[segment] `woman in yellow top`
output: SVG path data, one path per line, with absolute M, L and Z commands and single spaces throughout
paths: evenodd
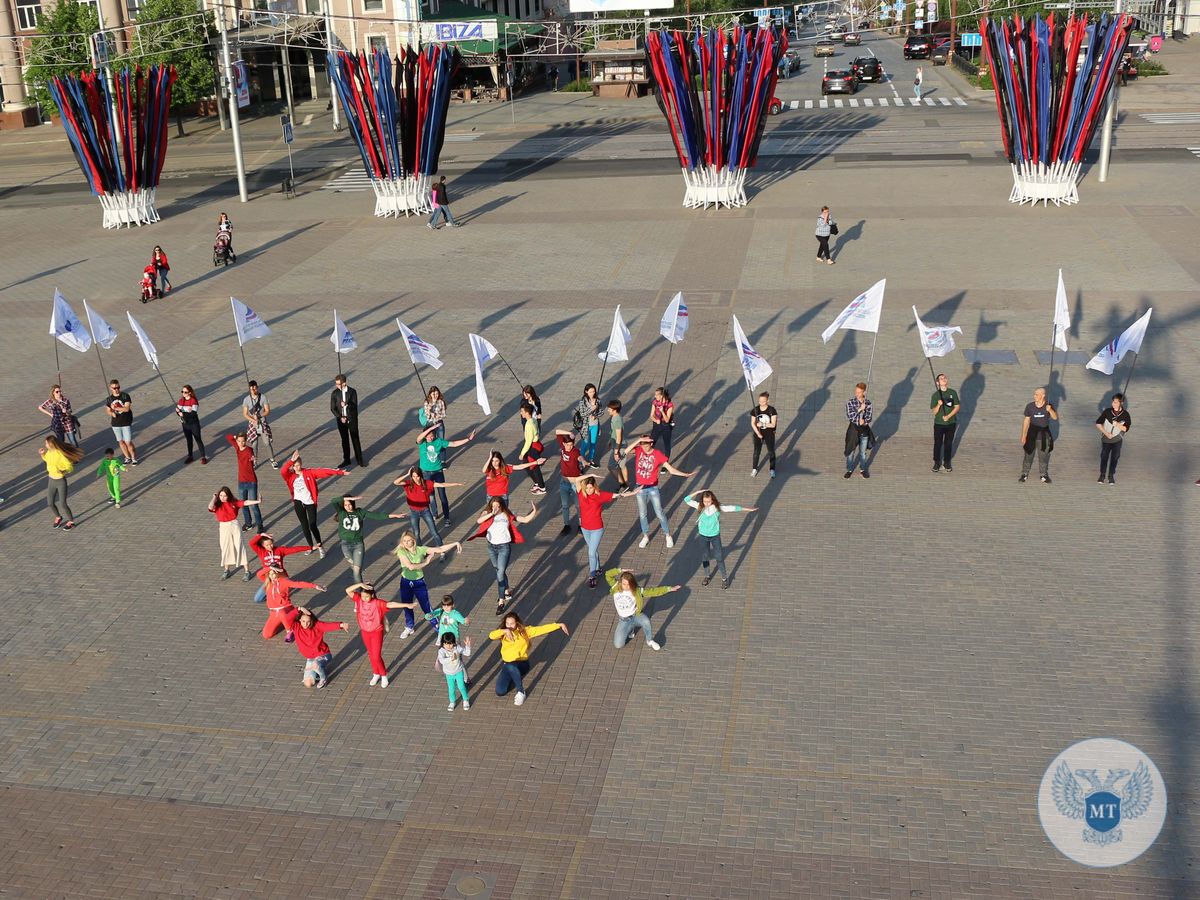
M 562 623 L 553 623 L 536 626 L 528 626 L 514 613 L 509 612 L 504 618 L 502 628 L 491 631 L 488 638 L 500 641 L 502 664 L 496 683 L 497 696 L 505 696 L 514 685 L 516 689 L 514 705 L 521 706 L 526 696 L 521 678 L 528 673 L 530 668 L 528 660 L 532 638 L 560 630 L 569 636 L 568 627 Z
M 614 647 L 620 649 L 625 646 L 634 630 L 641 629 L 647 645 L 650 649 L 656 651 L 661 649 L 659 644 L 653 640 L 650 619 L 643 611 L 644 600 L 680 590 L 682 585 L 663 586 L 643 589 L 639 585 L 634 575 L 629 571 L 614 567 L 605 573 L 618 618 L 614 634 Z
M 39 452 L 46 467 L 48 477 L 47 498 L 47 505 L 56 514 L 53 523 L 54 529 L 62 526 L 64 530 L 72 530 L 75 526 L 72 512 L 67 502 L 68 492 L 68 484 L 66 476 L 72 472 L 75 464 L 81 460 L 84 454 L 81 448 L 64 444 L 55 437 L 47 436 Z

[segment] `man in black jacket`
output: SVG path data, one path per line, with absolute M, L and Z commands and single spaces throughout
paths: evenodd
M 356 462 L 361 468 L 366 466 L 362 453 L 358 427 L 358 403 L 356 390 L 348 385 L 347 379 L 342 373 L 335 378 L 335 387 L 330 396 L 330 408 L 337 424 L 341 439 L 343 458 L 338 468 L 345 468 L 349 466 L 351 442 L 352 442 Z

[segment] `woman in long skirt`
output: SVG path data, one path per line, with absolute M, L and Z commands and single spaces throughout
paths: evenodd
M 221 553 L 222 579 L 229 579 L 238 568 L 244 568 L 243 581 L 249 581 L 252 576 L 248 564 L 248 557 L 238 521 L 239 512 L 244 506 L 259 504 L 259 500 L 238 500 L 229 487 L 223 487 L 211 498 L 208 508 L 214 515 L 219 525 L 219 538 Z

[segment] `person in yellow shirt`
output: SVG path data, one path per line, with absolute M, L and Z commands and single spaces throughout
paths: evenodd
M 522 680 L 530 668 L 528 660 L 532 638 L 560 630 L 569 636 L 568 627 L 562 623 L 553 623 L 536 626 L 528 626 L 513 612 L 504 616 L 503 627 L 489 632 L 489 639 L 500 641 L 502 664 L 496 683 L 497 696 L 505 696 L 514 685 L 516 689 L 514 705 L 521 706 L 526 698 Z
M 84 454 L 81 448 L 64 444 L 55 437 L 47 436 L 39 452 L 45 465 L 48 477 L 47 498 L 47 506 L 55 513 L 54 528 L 62 526 L 64 530 L 72 530 L 75 526 L 73 515 L 67 502 L 68 492 L 67 475 L 71 473 Z

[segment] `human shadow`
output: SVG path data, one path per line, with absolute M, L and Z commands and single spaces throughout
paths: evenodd
M 955 438 L 955 453 L 961 444 L 965 433 L 978 409 L 980 399 L 985 390 L 986 380 L 982 372 L 982 362 L 973 362 L 971 372 L 963 381 L 959 389 L 961 408 L 956 417 L 958 421 Z
M 883 411 L 875 415 L 873 423 L 877 441 L 871 453 L 871 461 L 873 464 L 876 451 L 880 444 L 898 433 L 903 410 L 910 400 L 915 388 L 915 379 L 920 369 L 915 366 L 910 368 L 905 378 L 895 383 L 891 389 Z
M 462 224 L 470 223 L 476 219 L 504 206 L 525 196 L 526 192 L 522 192 L 514 195 L 507 195 L 493 199 L 482 204 L 468 212 L 459 218 Z
M 866 223 L 864 219 L 859 221 L 840 233 L 836 243 L 832 249 L 831 256 L 836 260 L 841 254 L 847 244 L 857 241 L 861 238 Z

